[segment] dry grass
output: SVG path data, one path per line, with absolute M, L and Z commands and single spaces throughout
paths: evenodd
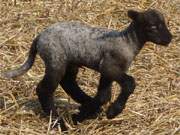
M 64 20 L 77 20 L 95 26 L 109 27 L 115 29 L 122 29 L 129 21 L 126 15 L 127 9 L 136 9 L 141 10 L 149 8 L 157 8 L 163 12 L 167 19 L 170 28 L 174 38 L 169 48 L 157 47 L 153 45 L 146 46 L 138 56 L 132 65 L 129 73 L 135 77 L 138 85 L 134 93 L 128 101 L 126 109 L 119 116 L 112 120 L 107 120 L 103 113 L 97 119 L 86 121 L 74 127 L 70 126 L 70 129 L 67 134 L 78 135 L 107 135 L 125 134 L 136 135 L 146 135 L 144 134 L 163 135 L 168 134 L 172 135 L 180 133 L 180 0 L 138 0 L 131 2 L 127 0 L 43 0 L 0 0 L 0 70 L 2 71 L 19 66 L 24 61 L 32 40 L 35 36 L 47 26 L 51 25 L 52 23 Z M 59 129 L 53 130 L 48 128 L 49 120 L 41 116 L 41 110 L 34 91 L 38 82 L 42 78 L 44 67 L 41 60 L 37 58 L 36 62 L 31 70 L 25 75 L 13 80 L 6 80 L 0 79 L 0 134 L 8 134 L 12 135 L 17 134 L 25 135 L 29 134 L 33 135 L 46 134 L 61 134 Z M 93 71 L 85 68 L 79 74 L 78 81 L 82 88 L 90 95 L 94 95 L 96 91 L 99 75 Z M 71 105 L 73 102 L 63 91 L 60 86 L 56 93 L 58 99 L 64 102 L 56 102 L 66 116 L 74 110 L 75 105 Z M 113 101 L 119 91 L 119 87 L 114 83 L 113 90 Z

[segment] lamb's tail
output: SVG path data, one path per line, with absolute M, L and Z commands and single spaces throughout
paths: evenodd
M 28 58 L 24 64 L 18 68 L 14 70 L 6 71 L 8 72 L 1 73 L 1 76 L 4 78 L 14 78 L 18 76 L 22 75 L 29 70 L 32 66 L 34 62 L 37 52 L 36 43 L 37 45 L 37 37 L 33 42 L 30 49 Z

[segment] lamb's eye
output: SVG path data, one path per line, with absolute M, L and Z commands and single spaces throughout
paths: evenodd
M 157 26 L 153 25 L 152 24 L 151 29 L 156 30 L 157 28 Z

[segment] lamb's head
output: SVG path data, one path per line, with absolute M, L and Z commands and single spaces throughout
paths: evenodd
M 133 21 L 136 25 L 137 29 L 140 29 L 137 31 L 141 33 L 138 34 L 141 34 L 145 41 L 150 41 L 157 44 L 161 45 L 166 46 L 171 42 L 172 38 L 172 36 L 166 25 L 164 17 L 160 12 L 154 9 L 149 9 L 143 12 L 138 12 L 133 10 L 129 10 L 128 13 L 128 15 Z

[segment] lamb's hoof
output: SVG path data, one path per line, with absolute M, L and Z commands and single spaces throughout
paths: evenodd
M 61 130 L 62 131 L 67 131 L 68 129 L 65 124 L 64 120 L 62 119 L 60 119 L 58 123 L 60 124 Z
M 97 118 L 99 113 L 102 112 L 102 108 L 99 107 L 95 108 L 91 109 L 93 108 L 89 109 L 87 109 L 87 107 L 82 106 L 78 109 L 81 111 L 77 114 L 73 114 L 72 117 L 72 119 L 74 123 L 75 126 L 79 121 L 80 123 L 84 121 L 84 120 L 93 119 Z
M 86 120 L 93 119 L 94 119 L 98 117 L 98 113 L 92 113 L 94 114 L 90 113 L 92 114 L 85 114 L 79 113 L 77 114 L 73 114 L 72 116 L 73 124 L 76 125 L 79 123 L 80 123 Z
M 57 128 L 59 125 L 61 129 L 61 131 L 67 131 L 68 129 L 65 124 L 64 120 L 62 118 L 60 119 L 54 121 L 56 122 L 52 123 L 51 128 L 54 129 L 52 128 Z
M 106 115 L 108 119 L 112 119 L 122 112 L 124 108 L 124 106 L 119 106 L 113 105 L 109 107 L 106 113 Z

